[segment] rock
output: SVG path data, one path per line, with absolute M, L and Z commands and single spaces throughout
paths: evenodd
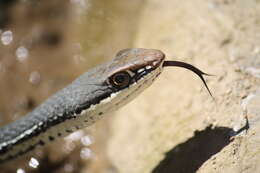
M 168 69 L 164 71 L 156 82 L 139 97 L 116 113 L 111 126 L 113 135 L 109 138 L 108 145 L 109 157 L 120 173 L 146 173 L 211 172 L 229 172 L 234 173 L 243 172 L 260 172 L 259 123 L 259 98 L 257 88 L 259 81 L 254 75 L 248 75 L 245 69 L 251 66 L 258 68 L 253 62 L 259 55 L 256 48 L 259 44 L 260 38 L 254 34 L 259 32 L 259 22 L 254 22 L 260 18 L 260 4 L 255 1 L 204 1 L 200 0 L 195 2 L 187 0 L 181 1 L 174 0 L 162 1 L 151 0 L 146 2 L 142 12 L 138 31 L 136 35 L 135 47 L 148 47 L 160 49 L 166 53 L 168 59 L 175 59 L 192 63 L 206 72 L 218 76 L 207 78 L 215 100 L 211 98 L 197 77 L 190 73 L 181 69 Z M 249 121 L 249 129 L 242 128 L 246 126 L 246 115 Z M 251 99 L 250 93 L 255 94 Z M 244 100 L 250 98 L 246 104 Z M 241 132 L 236 135 L 236 131 Z

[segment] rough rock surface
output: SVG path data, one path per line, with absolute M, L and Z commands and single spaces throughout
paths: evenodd
M 117 168 L 120 173 L 141 173 L 158 172 L 162 173 L 195 172 L 228 172 L 233 173 L 260 172 L 260 135 L 260 105 L 259 78 L 260 38 L 260 1 L 252 0 L 247 1 L 239 0 L 231 0 L 211 1 L 199 0 L 195 2 L 188 0 L 181 1 L 175 0 L 161 1 L 151 0 L 146 2 L 142 12 L 136 36 L 135 47 L 147 47 L 160 49 L 166 53 L 168 59 L 176 59 L 185 61 L 193 64 L 207 72 L 216 76 L 207 77 L 209 85 L 213 93 L 215 100 L 211 98 L 198 78 L 190 72 L 180 69 L 166 69 L 157 81 L 139 97 L 116 113 L 115 118 L 112 123 L 112 136 L 109 141 L 108 153 L 112 162 Z M 246 116 L 249 121 L 249 129 L 246 131 Z M 241 132 L 236 135 L 236 131 Z

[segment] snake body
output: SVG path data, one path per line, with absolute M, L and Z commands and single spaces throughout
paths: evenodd
M 125 104 L 135 97 L 136 95 L 149 86 L 162 70 L 162 63 L 164 59 L 164 55 L 160 50 L 144 49 L 126 49 L 119 52 L 113 60 L 107 63 L 101 65 L 87 72 L 78 78 L 69 85 L 49 98 L 42 104 L 22 118 L 12 123 L 0 128 L 0 162 L 14 158 L 27 152 L 39 145 L 44 145 L 54 140 L 59 137 L 63 137 L 78 129 L 91 125 L 103 116 L 107 112 L 116 109 Z M 126 86 L 117 86 L 111 84 L 111 77 L 116 74 L 121 74 L 128 73 L 130 78 Z
M 92 124 L 102 117 L 108 112 L 117 109 L 133 99 L 146 88 L 152 84 L 162 71 L 163 67 L 170 66 L 179 66 L 190 70 L 197 74 L 203 81 L 209 92 L 210 92 L 203 77 L 204 73 L 192 65 L 178 61 L 165 61 L 165 55 L 160 50 L 150 49 L 135 48 L 131 49 L 126 49 L 119 51 L 114 59 L 104 64 L 100 65 L 85 73 L 74 81 L 72 83 L 49 98 L 31 112 L 14 122 L 0 128 L 0 163 L 19 156 L 30 151 L 36 147 L 41 146 L 53 141 L 57 138 L 63 137 L 71 133 L 76 130 L 83 128 Z

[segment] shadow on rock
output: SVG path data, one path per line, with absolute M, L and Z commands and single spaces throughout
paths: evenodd
M 233 129 L 225 127 L 218 127 L 212 128 L 212 126 L 208 126 L 207 128 L 201 131 L 196 131 L 193 137 L 182 143 L 178 145 L 168 152 L 167 151 L 165 159 L 161 161 L 158 165 L 151 173 L 195 173 L 198 168 L 213 155 L 219 152 L 223 148 L 229 144 L 232 140 L 232 134 L 234 134 Z

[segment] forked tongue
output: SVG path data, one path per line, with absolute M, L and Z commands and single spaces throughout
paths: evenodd
M 203 75 L 212 76 L 212 75 L 202 72 L 201 70 L 190 64 L 184 62 L 178 61 L 164 61 L 163 63 L 163 67 L 171 66 L 175 66 L 185 68 L 189 70 L 190 70 L 198 75 L 203 82 L 208 91 L 212 98 L 213 98 L 213 97 L 210 90 L 209 89 L 205 80 L 203 76 Z

